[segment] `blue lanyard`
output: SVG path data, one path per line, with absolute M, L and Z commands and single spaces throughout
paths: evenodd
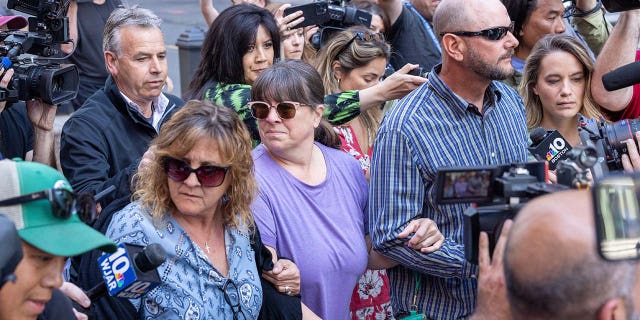
M 417 16 L 418 16 L 421 21 L 423 25 L 423 26 L 431 38 L 436 48 L 441 55 L 441 48 L 439 42 L 434 33 L 432 28 L 431 27 L 424 18 L 414 7 L 411 3 L 405 1 L 405 5 Z

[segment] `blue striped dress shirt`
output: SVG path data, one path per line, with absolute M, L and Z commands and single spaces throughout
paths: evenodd
M 391 283 L 392 304 L 395 312 L 408 311 L 413 301 L 415 283 L 413 269 L 421 275 L 417 299 L 418 311 L 426 314 L 429 319 L 453 319 L 464 318 L 471 314 L 475 308 L 477 282 L 475 278 L 477 266 L 465 261 L 463 242 L 463 213 L 469 204 L 435 205 L 435 184 L 437 168 L 454 166 L 485 166 L 527 161 L 527 130 L 523 102 L 515 90 L 494 80 L 485 93 L 482 111 L 453 93 L 436 73 L 440 71 L 440 66 L 436 66 L 429 75 L 427 82 L 400 101 L 384 118 L 375 141 L 371 174 L 368 213 L 374 250 L 401 263 L 396 267 L 388 270 Z M 424 254 L 403 245 L 406 239 L 397 239 L 397 235 L 411 219 L 426 217 L 434 220 L 445 237 L 445 242 L 439 251 L 429 254 Z

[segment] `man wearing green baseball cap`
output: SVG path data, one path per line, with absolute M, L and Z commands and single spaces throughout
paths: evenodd
M 15 225 L 22 242 L 23 258 L 17 267 L 15 273 L 17 280 L 13 283 L 9 282 L 0 289 L 0 319 L 35 319 L 45 310 L 45 306 L 55 292 L 63 283 L 62 274 L 66 257 L 78 255 L 94 249 L 98 249 L 113 253 L 117 248 L 113 242 L 81 221 L 76 210 L 75 197 L 68 182 L 61 173 L 45 165 L 33 162 L 1 160 L 0 168 L 0 213 L 5 214 Z

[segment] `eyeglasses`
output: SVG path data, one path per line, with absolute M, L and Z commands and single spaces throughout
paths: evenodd
M 361 41 L 365 41 L 369 42 L 374 41 L 384 42 L 385 40 L 384 35 L 381 33 L 358 32 L 356 32 L 354 36 L 341 48 L 335 56 L 335 60 L 336 59 L 357 39 Z
M 58 218 L 63 219 L 69 218 L 72 214 L 77 212 L 75 195 L 67 189 L 58 188 L 54 188 L 7 199 L 0 201 L 0 206 L 9 206 L 45 199 L 49 201 L 53 215 Z
M 190 167 L 185 161 L 169 157 L 164 159 L 164 168 L 168 177 L 174 181 L 181 182 L 187 179 L 192 173 L 196 174 L 197 179 L 202 186 L 207 187 L 216 187 L 222 184 L 228 170 L 228 167 L 221 167 L 210 165 L 204 165 L 195 169 Z
M 298 102 L 289 101 L 285 101 L 278 103 L 274 106 L 273 106 L 266 102 L 260 101 L 252 101 L 248 103 L 251 111 L 251 114 L 254 118 L 262 120 L 267 118 L 270 112 L 270 108 L 275 108 L 278 115 L 281 119 L 290 119 L 294 118 L 298 108 L 301 106 L 309 106 Z
M 233 320 L 238 320 L 242 319 L 246 320 L 246 318 L 242 312 L 242 307 L 241 309 L 240 301 L 239 292 L 237 287 L 231 279 L 227 280 L 222 289 L 224 296 L 225 302 L 232 308 L 233 316 Z
M 446 34 L 451 34 L 468 37 L 473 37 L 480 36 L 492 41 L 496 41 L 501 39 L 510 31 L 513 35 L 514 29 L 514 22 L 510 22 L 512 23 L 507 27 L 501 26 L 503 27 L 496 27 L 483 30 L 477 32 L 467 31 L 445 32 L 440 33 L 440 36 L 444 36 Z

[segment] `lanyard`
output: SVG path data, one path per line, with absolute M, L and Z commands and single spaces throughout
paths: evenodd
M 439 42 L 434 33 L 432 28 L 431 27 L 424 18 L 415 8 L 411 3 L 405 1 L 405 5 L 422 21 L 423 26 L 431 38 L 433 43 L 434 43 L 435 47 L 441 55 L 441 48 Z

